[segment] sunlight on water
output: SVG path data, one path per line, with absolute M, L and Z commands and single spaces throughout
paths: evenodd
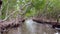
M 27 27 L 28 30 L 33 33 L 35 32 L 36 24 L 35 26 L 36 22 L 35 24 L 31 19 L 27 20 L 26 19 L 25 23 Z
M 51 25 L 47 24 L 40 24 L 33 21 L 32 19 L 29 19 L 25 21 L 25 23 L 26 27 L 30 33 L 31 34 L 58 34 L 58 32 L 56 33 L 51 27 Z

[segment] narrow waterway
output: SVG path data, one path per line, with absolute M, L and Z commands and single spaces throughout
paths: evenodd
M 24 22 L 26 23 L 24 23 L 19 27 L 14 29 L 14 28 L 9 31 L 8 34 L 58 34 L 60 33 L 56 30 L 50 27 L 52 26 L 48 24 L 41 24 L 37 23 L 30 19 L 29 19 Z

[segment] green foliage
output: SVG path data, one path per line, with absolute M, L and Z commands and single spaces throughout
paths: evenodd
M 20 13 L 22 12 L 22 14 L 19 15 L 25 16 L 24 17 L 31 17 L 31 16 L 36 16 L 38 14 L 46 16 L 47 18 L 57 18 L 58 15 L 60 15 L 60 0 L 57 1 L 57 0 L 2 0 L 3 1 L 3 4 L 2 4 L 2 11 L 1 12 L 2 12 L 2 16 L 0 17 L 3 19 L 6 17 L 6 12 L 8 12 L 8 15 L 11 14 L 12 12 L 17 10 L 17 12 L 14 14 L 14 17 L 16 17 L 16 14 L 19 14 L 19 11 Z M 26 13 L 24 15 L 22 15 L 24 11 L 25 12 L 26 11 Z M 20 8 L 23 7 L 24 5 L 26 5 L 24 8 Z M 27 5 L 30 2 L 30 4 L 29 5 Z M 22 9 L 22 10 L 21 9 Z M 21 11 L 20 11 L 21 10 Z
M 4 19 L 7 15 L 11 14 L 9 13 L 13 11 L 16 10 L 16 7 L 15 7 L 17 3 L 17 1 L 15 0 L 1 0 L 3 1 L 2 6 L 1 10 L 2 8 L 1 13 L 1 19 Z M 6 16 L 7 11 L 8 13 Z
M 35 6 L 35 9 L 40 10 L 38 9 L 42 9 L 45 3 L 45 0 L 32 0 L 32 4 L 34 8 Z

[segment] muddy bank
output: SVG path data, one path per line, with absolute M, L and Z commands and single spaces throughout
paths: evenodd
M 60 34 L 58 31 L 50 27 L 52 26 L 48 24 L 41 24 L 37 23 L 30 19 L 26 20 L 24 23 L 20 24 L 22 25 L 16 28 L 9 29 L 9 31 L 2 33 L 5 34 L 56 34 L 56 33 Z

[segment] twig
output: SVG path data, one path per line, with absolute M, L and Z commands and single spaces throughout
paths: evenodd
M 30 2 L 26 4 L 20 9 L 22 11 L 23 8 L 26 7 L 26 9 L 22 14 L 21 12 L 22 15 L 26 14 L 27 7 L 28 8 L 31 4 L 31 2 Z
M 6 18 L 1 21 L 5 21 L 12 15 L 17 11 L 13 11 L 11 14 L 6 17 L 4 17 Z
M 6 18 L 1 21 L 6 21 L 9 17 L 15 13 L 17 11 L 13 11 L 11 14 L 6 17 L 4 17 Z M 22 7 L 22 9 L 27 6 L 31 4 L 31 2 L 27 4 Z M 27 12 L 22 13 L 25 14 Z M 21 9 L 20 8 L 20 10 L 21 10 Z

